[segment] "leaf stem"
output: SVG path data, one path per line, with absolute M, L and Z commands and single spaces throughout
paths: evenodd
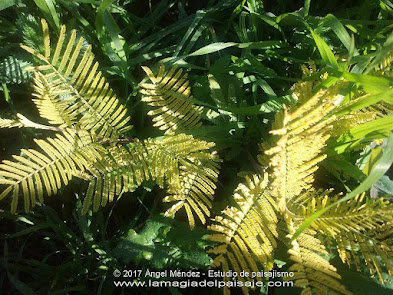
M 61 131 L 61 132 L 66 130 L 65 129 L 60 127 L 49 126 L 33 122 L 22 115 L 23 114 L 17 113 L 17 117 L 18 117 L 20 123 L 23 124 L 24 127 L 31 127 L 37 129 L 49 130 L 58 132 Z

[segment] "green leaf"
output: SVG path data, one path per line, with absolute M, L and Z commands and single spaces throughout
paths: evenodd
M 2 0 L 0 3 L 0 11 L 12 6 L 16 4 L 17 2 L 17 0 Z
M 112 62 L 114 62 L 117 67 L 121 69 L 121 76 L 129 79 L 125 80 L 133 80 L 129 74 L 127 63 L 127 57 L 128 55 L 125 50 L 126 46 L 126 43 L 124 39 L 121 35 L 121 31 L 115 20 L 109 10 L 110 7 L 115 0 L 103 0 L 98 9 L 96 17 L 95 24 L 98 35 L 99 40 L 102 46 L 104 51 L 108 56 Z
M 8 278 L 11 283 L 20 293 L 20 294 L 27 295 L 32 295 L 36 294 L 29 286 L 21 281 L 16 277 L 14 276 L 7 270 L 7 274 Z
M 60 28 L 60 22 L 59 17 L 56 11 L 53 0 L 34 0 L 34 1 L 45 17 L 48 21 L 55 29 L 59 30 Z
M 197 12 L 194 19 L 192 23 L 189 27 L 186 33 L 183 37 L 181 41 L 179 43 L 175 51 L 174 52 L 173 56 L 177 57 L 184 46 L 186 42 L 191 36 L 191 35 L 199 24 L 201 20 L 202 20 L 206 13 L 205 11 L 197 11 Z M 196 40 L 191 40 L 190 43 L 195 43 Z
M 157 249 L 155 241 L 160 235 L 160 229 L 168 226 L 160 220 L 157 220 L 149 219 L 146 223 L 142 230 L 138 233 L 134 230 L 130 229 L 125 237 L 123 237 L 114 250 L 114 255 L 118 257 L 128 264 L 130 261 L 139 262 L 143 260 L 147 260 L 156 259 L 155 255 L 159 255 L 160 249 Z M 157 264 L 161 264 L 162 262 L 156 261 Z
M 389 90 L 381 92 L 367 96 L 365 96 L 361 99 L 358 99 L 353 102 L 349 103 L 349 104 L 337 109 L 337 110 L 334 114 L 334 115 L 339 116 L 367 107 L 367 106 L 375 104 L 382 100 L 387 100 L 392 99 L 393 95 L 393 90 Z
M 43 223 L 37 224 L 15 233 L 10 235 L 7 235 L 6 238 L 12 238 L 28 234 L 41 230 L 41 229 L 50 227 L 50 225 L 48 223 L 44 222 Z
M 7 56 L 0 64 L 0 82 L 5 82 L 11 84 L 20 84 L 28 82 L 32 76 L 31 73 L 26 71 L 25 68 L 31 65 L 27 62 L 19 59 L 13 56 Z
M 128 231 L 127 235 L 123 237 L 114 250 L 114 255 L 126 263 L 135 262 L 141 265 L 147 265 L 162 269 L 170 266 L 177 267 L 182 266 L 189 269 L 190 266 L 199 267 L 206 267 L 210 262 L 209 255 L 205 252 L 205 248 L 208 244 L 207 240 L 203 242 L 202 238 L 207 232 L 205 228 L 201 227 L 196 227 L 192 232 L 186 223 L 166 218 L 160 214 L 153 213 L 147 221 L 139 234 L 132 229 Z
M 388 194 L 392 194 L 393 196 L 393 182 L 388 176 L 384 175 L 374 184 L 375 187 L 384 192 Z
M 224 49 L 231 47 L 236 47 L 242 49 L 246 48 L 249 49 L 266 49 L 281 48 L 287 46 L 285 42 L 279 41 L 262 41 L 258 42 L 247 42 L 243 43 L 227 42 L 219 42 L 210 44 L 199 49 L 188 55 L 187 56 L 187 57 L 192 56 L 196 56 L 205 55 L 211 53 L 217 52 Z
M 336 202 L 316 212 L 305 220 L 299 227 L 294 234 L 291 239 L 292 242 L 319 217 L 323 215 L 324 213 L 338 204 L 349 200 L 372 187 L 389 169 L 393 162 L 393 132 L 391 132 L 389 137 L 383 150 L 382 155 L 374 167 L 371 172 L 363 182 L 350 193 Z
M 391 50 L 393 45 L 393 33 L 391 33 L 387 38 L 383 46 L 380 50 L 378 50 L 374 58 L 370 64 L 369 64 L 364 72 L 366 74 L 373 70 L 378 65 L 383 61 Z
M 324 19 L 324 24 L 331 28 L 333 31 L 349 52 L 351 52 L 351 46 L 352 40 L 351 42 L 351 37 L 345 28 L 339 20 L 333 15 L 332 14 L 328 14 Z M 358 51 L 354 48 L 354 55 L 359 55 Z
M 267 101 L 267 102 L 258 105 L 246 107 L 228 107 L 222 108 L 225 110 L 234 114 L 241 115 L 256 115 L 268 113 L 275 112 L 283 108 L 283 104 L 289 105 L 289 103 L 294 99 L 290 96 L 284 96 L 279 98 Z
M 304 3 L 304 15 L 305 19 L 307 17 L 309 13 L 310 5 L 311 0 L 305 0 Z
M 383 138 L 388 136 L 390 132 L 393 128 L 393 116 L 388 116 L 358 125 L 349 130 L 348 132 L 342 135 L 333 143 L 335 153 L 339 154 L 345 151 L 350 145 L 356 146 L 359 142 L 371 141 L 375 139 Z
M 311 29 L 311 33 L 313 37 L 321 56 L 323 61 L 325 62 L 325 64 L 334 69 L 339 69 L 339 66 L 334 55 L 334 54 L 324 40 L 316 33 L 312 30 Z
M 227 133 L 231 130 L 243 129 L 246 128 L 245 124 L 242 122 L 230 122 L 232 123 L 222 124 L 218 126 L 203 126 L 194 130 L 188 130 L 183 133 L 187 134 L 196 135 L 196 136 L 209 134 L 212 133 L 218 133 L 223 134 Z
M 378 87 L 379 91 L 378 92 L 386 91 L 388 86 L 390 86 L 392 82 L 389 80 L 383 77 L 379 77 L 368 75 L 363 74 L 359 74 L 344 72 L 343 74 L 342 72 L 342 77 L 349 81 L 362 84 L 363 85 L 372 85 Z
M 213 43 L 203 47 L 199 49 L 188 55 L 189 56 L 197 56 L 204 55 L 222 50 L 226 48 L 235 46 L 238 43 L 230 42 L 225 43 L 223 42 L 219 42 L 217 43 Z

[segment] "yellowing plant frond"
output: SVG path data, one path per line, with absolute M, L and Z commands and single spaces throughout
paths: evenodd
M 373 120 L 377 118 L 378 117 L 378 113 L 372 110 L 368 109 L 364 111 L 360 110 L 346 114 L 337 119 L 333 124 L 334 124 L 333 131 L 331 135 L 333 137 L 339 136 L 340 135 L 347 131 L 356 126 Z
M 391 50 L 386 54 L 384 58 L 374 69 L 374 74 L 383 76 L 392 77 L 392 69 L 391 64 L 393 60 L 393 51 Z
M 60 127 L 70 127 L 76 122 L 75 120 L 79 112 L 79 104 L 75 103 L 73 99 L 65 98 L 64 99 L 60 98 L 60 95 L 69 93 L 65 89 L 64 91 L 62 84 L 56 85 L 48 81 L 41 73 L 37 72 L 34 77 L 34 84 L 33 86 L 35 91 L 32 95 L 38 98 L 32 100 L 37 106 L 41 117 L 46 118 L 50 124 L 56 125 L 60 125 Z
M 104 206 L 122 192 L 127 192 L 135 190 L 144 180 L 150 179 L 149 169 L 147 159 L 147 151 L 141 142 L 136 138 L 133 143 L 128 144 L 124 146 L 117 145 L 109 148 L 106 156 L 93 164 L 93 166 L 90 170 L 93 175 L 90 179 L 89 186 L 83 203 L 82 214 L 86 213 L 91 203 L 93 203 L 93 210 L 97 211 L 100 206 Z
M 310 225 L 310 226 L 320 233 L 329 234 L 333 236 L 344 231 L 355 233 L 364 232 L 368 230 L 375 229 L 379 227 L 381 223 L 392 220 L 393 216 L 393 205 L 386 200 L 382 199 L 375 199 L 365 200 L 365 192 L 346 202 L 339 203 L 327 211 Z M 336 202 L 342 195 L 338 195 L 331 197 L 327 194 L 323 194 L 320 192 L 314 192 L 314 194 L 310 194 L 308 200 L 301 205 L 296 203 L 289 207 L 291 212 L 296 210 L 300 213 L 302 220 L 306 219 L 317 211 L 322 209 Z
M 314 88 L 316 84 L 320 83 L 320 81 L 299 81 L 292 86 L 292 95 L 293 95 L 297 98 L 298 102 L 302 103 L 313 95 Z M 303 78 L 305 78 L 309 77 L 314 73 L 317 71 L 315 64 L 316 63 L 310 62 L 309 67 L 305 66 L 307 65 L 302 65 L 301 68 L 303 74 Z
M 168 196 L 164 198 L 164 202 L 176 202 L 166 213 L 167 216 L 173 215 L 180 209 L 185 207 L 191 228 L 194 228 L 194 221 L 193 212 L 198 216 L 202 223 L 206 221 L 205 216 L 210 216 L 211 199 L 212 201 L 218 174 L 218 164 L 219 160 L 215 153 L 208 152 L 215 144 L 201 140 L 195 139 L 190 135 L 180 134 L 172 136 L 166 136 L 162 139 L 150 140 L 145 141 L 148 152 L 150 171 L 154 179 L 159 186 L 164 187 L 166 180 L 168 188 Z
M 218 159 L 214 154 L 206 152 L 215 145 L 214 143 L 196 139 L 194 139 L 192 135 L 180 134 L 179 135 L 167 136 L 153 140 L 151 139 L 146 140 L 145 143 L 148 149 L 151 170 L 156 182 L 158 183 L 160 187 L 164 187 L 164 178 L 170 178 L 173 183 L 179 185 L 180 181 L 178 175 L 180 174 L 179 169 L 181 165 L 189 165 L 191 169 L 195 170 L 199 166 L 201 161 L 214 161 Z M 203 171 L 196 171 L 203 173 Z
M 328 237 L 329 240 L 333 240 L 337 245 L 337 250 L 342 261 L 350 266 L 354 264 L 359 272 L 360 270 L 361 272 L 360 263 L 362 259 L 372 275 L 377 274 L 382 284 L 385 282 L 382 273 L 385 269 L 392 277 L 393 273 L 393 242 L 391 237 L 393 225 L 391 221 L 383 224 L 376 228 L 375 229 L 363 232 L 355 232 L 342 230 L 333 237 Z
M 142 67 L 151 81 L 151 83 L 141 83 L 141 92 L 143 95 L 143 101 L 147 102 L 153 109 L 147 113 L 153 117 L 154 125 L 162 130 L 166 130 L 166 134 L 171 134 L 198 127 L 201 125 L 200 118 L 201 109 L 195 106 L 188 100 L 191 99 L 191 90 L 187 78 L 187 74 L 182 75 L 182 69 L 178 70 L 176 65 L 166 74 L 164 65 L 161 65 L 159 72 L 156 77 L 148 67 Z
M 335 107 L 329 101 L 334 97 L 330 90 L 321 90 L 299 106 L 288 109 L 286 108 L 277 114 L 271 133 L 276 136 L 267 144 L 262 145 L 263 148 L 269 146 L 269 150 L 265 150 L 265 155 L 260 155 L 258 158 L 261 163 L 268 163 L 271 169 L 272 183 L 272 193 L 277 201 L 278 210 L 282 213 L 285 212 L 286 202 L 299 195 L 301 191 L 311 188 L 314 177 L 313 173 L 318 169 L 317 164 L 324 159 L 327 155 L 321 155 L 321 151 L 329 137 L 329 133 L 334 116 L 327 119 L 325 116 Z
M 277 221 L 276 210 L 276 205 L 267 188 L 267 178 L 261 180 L 258 176 L 254 175 L 253 179 L 246 178 L 247 184 L 240 184 L 235 191 L 234 196 L 237 206 L 235 207 L 228 207 L 223 211 L 221 216 L 215 217 L 213 225 L 208 227 L 214 232 L 207 239 L 220 243 L 208 252 L 216 255 L 211 267 L 216 267 L 221 266 L 223 271 L 233 270 L 239 274 L 243 270 L 249 272 L 257 272 L 261 271 L 261 266 L 265 271 L 269 271 L 273 265 L 273 252 L 276 247 L 276 238 L 278 234 L 276 230 Z M 243 292 L 248 295 L 248 290 L 244 286 Z M 244 282 L 245 278 L 237 277 Z M 228 281 L 228 276 L 223 279 Z M 262 278 L 255 278 L 259 280 Z
M 40 53 L 33 49 L 24 45 L 20 46 L 39 59 L 42 65 L 30 67 L 30 70 L 41 73 L 40 78 L 36 79 L 36 97 L 40 100 L 49 100 L 58 107 L 58 111 L 65 111 L 64 116 L 73 118 L 78 115 L 78 124 L 82 130 L 90 130 L 100 136 L 106 138 L 118 138 L 120 134 L 132 128 L 127 125 L 129 121 L 126 109 L 119 101 L 98 69 L 98 63 L 94 61 L 94 57 L 90 46 L 83 50 L 84 39 L 82 37 L 76 40 L 76 32 L 72 31 L 70 37 L 66 39 L 66 28 L 62 25 L 55 49 L 51 48 L 48 26 L 45 20 L 42 20 L 43 35 L 44 43 L 44 52 Z M 41 114 L 53 122 L 59 123 L 59 116 L 52 114 L 48 114 L 48 107 L 38 102 Z M 65 101 L 69 105 L 65 109 Z
M 20 193 L 24 196 L 24 209 L 28 212 L 30 208 L 35 206 L 36 196 L 40 202 L 43 202 L 44 189 L 48 195 L 56 194 L 63 184 L 67 184 L 73 175 L 88 168 L 91 162 L 101 157 L 100 152 L 101 146 L 95 143 L 91 136 L 85 132 L 75 133 L 72 131 L 67 131 L 62 134 L 58 134 L 55 138 L 48 138 L 45 140 L 35 140 L 36 144 L 44 151 L 42 152 L 32 149 L 22 149 L 22 156 L 13 156 L 15 161 L 4 160 L 0 166 L 0 184 L 7 185 L 0 195 L 0 200 L 12 194 L 11 212 L 15 212 L 17 208 Z
M 308 230 L 308 232 L 303 233 L 296 239 L 292 241 L 290 250 L 287 252 L 290 254 L 290 258 L 294 263 L 289 269 L 289 271 L 294 272 L 294 276 L 286 278 L 294 281 L 295 286 L 303 288 L 301 295 L 320 294 L 352 294 L 338 281 L 342 277 L 336 272 L 336 268 L 331 265 L 328 261 L 321 257 L 321 254 L 327 254 L 325 247 L 321 244 L 320 240 L 314 237 L 315 232 Z M 295 231 L 292 221 L 287 220 L 289 234 L 288 239 Z
M 340 203 L 330 209 L 312 223 L 311 226 L 321 237 L 327 241 L 330 246 L 336 245 L 341 260 L 349 265 L 354 264 L 360 272 L 360 262 L 363 258 L 371 273 L 377 273 L 383 284 L 382 269 L 384 266 L 390 274 L 393 275 L 393 254 L 392 247 L 393 243 L 389 237 L 392 232 L 393 205 L 381 198 L 365 200 L 365 192 L 346 202 Z M 298 211 L 302 211 L 295 217 L 298 221 L 304 220 L 317 211 L 322 209 L 337 201 L 340 196 L 330 197 L 326 194 L 322 194 L 319 192 L 313 192 L 305 198 L 299 197 L 302 201 L 289 206 L 289 210 L 295 210 L 297 204 Z
M 378 101 L 377 103 L 373 103 L 369 94 L 365 94 L 360 96 L 341 106 L 335 110 L 335 113 L 339 113 L 345 109 L 355 108 L 353 111 L 341 114 L 333 123 L 333 127 L 331 135 L 332 137 L 336 137 L 341 135 L 353 128 L 364 123 L 372 121 L 376 119 L 388 116 L 393 113 L 393 105 L 384 101 Z M 358 107 L 364 105 L 364 106 L 359 108 Z
M 219 164 L 209 159 L 200 162 L 197 168 L 192 164 L 181 165 L 180 168 L 179 183 L 178 183 L 170 178 L 168 182 L 168 188 L 167 193 L 170 194 L 163 199 L 164 202 L 176 202 L 172 207 L 165 212 L 166 217 L 174 214 L 183 207 L 185 208 L 190 226 L 191 230 L 194 228 L 195 224 L 193 212 L 196 214 L 203 224 L 205 224 L 206 220 L 205 216 L 210 216 L 211 201 L 213 201 L 214 192 L 216 187 L 215 182 L 217 181 L 219 170 Z
M 19 128 L 24 126 L 19 120 L 15 120 L 11 119 L 0 118 L 0 128 L 10 128 L 19 127 Z
M 194 213 L 203 223 L 207 222 L 205 216 L 209 216 L 218 174 L 218 164 L 219 160 L 215 154 L 208 151 L 215 144 L 195 139 L 190 135 L 180 134 L 156 139 L 146 139 L 143 143 L 136 139 L 124 146 L 115 145 L 108 149 L 105 157 L 95 162 L 89 170 L 91 174 L 88 178 L 90 182 L 83 205 L 82 214 L 86 213 L 91 203 L 93 203 L 93 208 L 96 212 L 100 206 L 104 206 L 122 192 L 132 191 L 145 180 L 153 179 L 161 188 L 167 188 L 168 195 L 164 198 L 164 202 L 177 202 L 166 212 L 167 216 L 173 215 L 181 208 L 185 207 L 191 228 L 195 226 Z

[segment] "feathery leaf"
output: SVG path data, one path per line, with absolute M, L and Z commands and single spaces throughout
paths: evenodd
M 327 254 L 325 247 L 321 244 L 320 240 L 314 237 L 315 231 L 309 230 L 303 233 L 296 239 L 291 242 L 291 247 L 288 253 L 290 254 L 290 258 L 294 263 L 288 270 L 294 272 L 294 276 L 288 278 L 295 281 L 295 286 L 303 288 L 301 295 L 320 294 L 344 294 L 348 295 L 353 293 L 346 290 L 346 288 L 338 281 L 342 277 L 336 272 L 336 268 L 331 265 L 328 261 L 323 258 L 320 254 Z M 292 220 L 286 220 L 289 233 L 288 238 L 291 238 L 291 236 L 295 231 Z
M 270 192 L 267 188 L 267 178 L 261 180 L 258 176 L 254 175 L 252 179 L 246 177 L 246 184 L 241 183 L 235 191 L 234 196 L 237 207 L 228 207 L 223 211 L 223 215 L 215 217 L 213 225 L 209 226 L 210 230 L 215 232 L 207 238 L 220 244 L 207 251 L 216 255 L 211 267 L 215 267 L 222 266 L 223 271 L 231 269 L 239 274 L 243 270 L 249 272 L 259 272 L 261 265 L 265 271 L 271 270 L 273 263 L 273 252 L 277 244 L 276 239 L 278 235 L 276 228 L 278 220 L 276 214 L 276 204 Z M 248 290 L 244 286 L 243 292 L 248 295 Z M 245 278 L 238 277 L 244 282 Z M 228 276 L 223 279 L 228 281 Z
M 146 140 L 145 142 L 148 152 L 150 170 L 154 179 L 160 187 L 164 187 L 164 181 L 166 180 L 168 187 L 167 191 L 168 196 L 164 198 L 164 202 L 176 202 L 171 208 L 166 211 L 165 215 L 169 216 L 174 214 L 183 207 L 186 209 L 190 227 L 194 228 L 194 221 L 193 212 L 198 216 L 202 223 L 206 221 L 205 216 L 209 216 L 218 174 L 218 158 L 215 153 L 209 153 L 209 149 L 215 145 L 213 143 L 195 139 L 190 135 L 180 134 L 172 136 L 166 136 L 161 140 Z
M 75 133 L 70 130 L 66 130 L 63 134 L 59 134 L 54 138 L 48 138 L 45 140 L 34 140 L 43 152 L 32 149 L 22 149 L 22 156 L 13 156 L 15 161 L 4 160 L 0 166 L 0 183 L 7 186 L 0 195 L 0 200 L 6 197 L 12 193 L 11 211 L 15 212 L 17 208 L 19 197 L 19 191 L 23 194 L 25 211 L 28 212 L 30 208 L 35 206 L 36 198 L 42 203 L 45 190 L 48 196 L 56 194 L 63 184 L 68 184 L 69 180 L 77 173 L 89 168 L 91 162 L 101 157 L 102 147 L 94 142 L 93 138 L 88 133 L 84 132 Z
M 201 126 L 200 117 L 201 108 L 195 106 L 188 100 L 191 99 L 191 90 L 187 78 L 187 74 L 182 75 L 183 71 L 175 66 L 166 74 L 164 65 L 161 65 L 159 72 L 156 77 L 148 67 L 142 67 L 151 81 L 151 83 L 140 83 L 141 89 L 140 91 L 143 95 L 143 101 L 147 102 L 153 109 L 147 114 L 153 116 L 154 126 L 158 127 L 162 130 L 166 130 L 165 134 L 171 134 L 195 128 Z
M 272 183 L 272 193 L 277 200 L 277 204 L 279 212 L 285 212 L 286 202 L 299 195 L 302 190 L 311 188 L 313 180 L 313 173 L 318 169 L 317 164 L 324 159 L 327 155 L 320 155 L 321 151 L 329 137 L 329 132 L 331 129 L 331 122 L 335 119 L 334 115 L 328 118 L 324 117 L 335 107 L 330 101 L 334 95 L 328 90 L 321 90 L 296 108 L 294 106 L 289 110 L 295 109 L 289 112 L 287 108 L 276 114 L 276 116 L 271 133 L 275 135 L 270 142 L 261 145 L 266 148 L 264 154 L 257 157 L 262 164 L 268 164 L 271 169 Z
M 9 128 L 18 127 L 22 127 L 24 126 L 19 120 L 15 120 L 11 119 L 0 118 L 0 128 Z
M 126 109 L 119 101 L 98 69 L 98 63 L 94 61 L 94 56 L 91 50 L 91 45 L 84 49 L 84 45 L 85 41 L 82 37 L 77 40 L 76 35 L 76 31 L 72 31 L 70 38 L 65 38 L 66 30 L 65 26 L 61 26 L 59 38 L 54 51 L 50 47 L 50 38 L 48 28 L 46 22 L 42 21 L 44 45 L 44 52 L 40 53 L 33 49 L 24 45 L 20 46 L 39 59 L 41 65 L 30 67 L 30 70 L 41 73 L 41 76 L 37 79 L 35 88 L 38 99 L 57 101 L 60 105 L 57 111 L 61 110 L 66 118 L 70 116 L 71 119 L 78 115 L 78 124 L 82 130 L 90 130 L 100 136 L 106 138 L 116 139 L 123 133 L 132 127 L 128 125 L 129 119 Z M 50 114 L 48 118 L 51 121 L 58 122 Z M 56 96 L 60 94 L 66 99 Z M 64 101 L 69 105 L 66 109 Z M 41 114 L 45 115 L 45 111 L 42 110 Z M 50 88 L 52 93 L 47 93 Z

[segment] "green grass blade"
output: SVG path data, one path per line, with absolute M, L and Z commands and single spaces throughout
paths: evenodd
M 304 17 L 306 18 L 309 14 L 310 4 L 311 0 L 305 0 L 304 3 Z
M 113 62 L 117 62 L 121 64 L 124 72 L 127 72 L 127 68 L 125 64 L 127 61 L 127 56 L 124 49 L 122 40 L 120 35 L 121 31 L 116 22 L 111 14 L 108 9 L 115 0 L 104 0 L 99 7 L 97 13 L 95 23 L 97 31 L 99 35 L 100 41 L 106 45 L 105 48 L 110 58 Z M 109 40 L 106 40 L 105 35 L 105 29 L 108 33 Z
M 60 22 L 59 17 L 54 6 L 54 4 L 53 0 L 34 0 L 34 1 L 45 17 L 48 21 L 56 30 L 60 30 Z
M 389 116 L 378 119 L 355 126 L 346 133 L 340 136 L 333 145 L 335 154 L 339 154 L 345 152 L 345 150 L 351 146 L 355 146 L 362 142 L 371 141 L 375 139 L 387 137 L 393 128 L 393 116 Z
M 363 74 L 359 74 L 344 72 L 343 74 L 342 72 L 342 77 L 349 81 L 362 84 L 363 85 L 371 85 L 379 88 L 380 89 L 379 93 L 380 92 L 388 90 L 386 88 L 392 84 L 392 82 L 386 78 L 368 75 Z
M 364 181 L 350 193 L 336 202 L 316 212 L 304 221 L 299 227 L 296 231 L 291 239 L 291 241 L 295 240 L 301 233 L 313 223 L 316 219 L 322 215 L 328 210 L 332 208 L 338 204 L 349 200 L 353 198 L 357 195 L 367 190 L 383 176 L 389 169 L 393 162 L 393 132 L 391 132 L 386 144 L 383 150 L 382 155 L 370 173 Z
M 256 42 L 246 42 L 242 43 L 228 42 L 218 42 L 210 44 L 199 49 L 186 56 L 187 57 L 204 55 L 217 52 L 224 49 L 231 47 L 236 47 L 240 49 L 274 49 L 283 48 L 289 46 L 285 42 L 279 41 L 260 41 Z
M 391 33 L 387 38 L 384 44 L 380 50 L 379 50 L 370 64 L 369 64 L 364 73 L 366 74 L 373 70 L 378 65 L 385 59 L 387 55 L 391 50 L 393 46 L 393 33 Z
M 205 55 L 211 53 L 217 52 L 226 48 L 231 47 L 232 47 L 238 44 L 239 43 L 229 42 L 216 42 L 218 43 L 213 43 L 203 47 L 195 51 L 188 55 L 189 56 L 196 56 Z
M 312 30 L 311 31 L 312 37 L 313 37 L 318 49 L 322 59 L 323 60 L 325 64 L 334 69 L 339 69 L 339 66 L 337 62 L 333 52 L 332 51 L 323 39 L 316 33 Z
M 17 2 L 17 0 L 2 0 L 0 3 L 0 11 L 12 6 L 16 4 Z
M 186 33 L 178 45 L 173 55 L 173 56 L 177 57 L 187 41 L 191 36 L 191 35 L 195 30 L 195 29 L 206 14 L 204 11 L 198 11 L 196 14 L 194 19 L 192 23 L 188 29 Z
M 351 46 L 352 40 L 351 42 L 351 37 L 343 25 L 334 15 L 330 14 L 329 14 L 325 17 L 324 22 L 324 24 L 332 29 L 333 31 L 339 39 L 349 52 L 351 51 Z M 359 55 L 358 51 L 354 48 L 354 55 Z

